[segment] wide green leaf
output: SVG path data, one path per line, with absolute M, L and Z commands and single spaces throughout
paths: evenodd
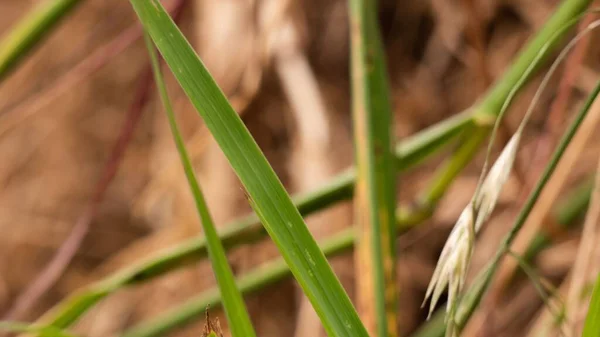
M 311 302 L 330 336 L 368 336 L 348 297 L 308 229 L 301 216 L 273 170 L 240 118 L 233 109 L 190 45 L 157 0 L 130 0 L 137 14 L 178 81 L 203 119 L 206 125 L 221 148 L 246 190 L 252 206 L 288 264 L 294 276 Z

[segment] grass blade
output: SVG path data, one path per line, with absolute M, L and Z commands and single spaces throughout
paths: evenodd
M 143 322 L 127 331 L 122 337 L 148 337 L 159 336 L 169 331 L 201 317 L 205 306 L 215 307 L 221 304 L 217 289 L 209 289 L 197 296 L 147 322 Z M 261 290 L 290 275 L 289 269 L 282 259 L 277 259 L 266 263 L 239 277 L 238 286 L 244 295 Z M 347 252 L 352 248 L 354 241 L 354 231 L 352 227 L 322 242 L 320 246 L 326 256 L 333 257 Z M 557 205 L 557 211 L 555 215 L 555 221 L 560 222 L 562 226 L 568 226 L 576 222 L 577 216 L 573 215 L 566 218 L 562 213 L 583 214 L 588 204 L 580 201 L 573 204 L 573 200 L 566 198 Z M 438 310 L 430 320 L 412 337 L 443 336 L 445 329 L 444 318 L 445 310 Z M 579 193 L 583 187 L 579 186 L 568 194 Z M 399 231 L 404 230 L 400 226 Z
M 472 158 L 490 130 L 491 121 L 481 117 L 489 112 L 493 114 L 499 113 L 500 104 L 478 104 L 470 110 L 433 126 L 406 140 L 396 148 L 397 168 L 401 171 L 411 168 L 438 150 L 452 138 L 460 134 L 472 134 L 434 179 L 430 187 L 416 202 L 417 208 L 399 218 L 400 226 L 418 223 L 428 217 L 453 180 Z M 119 272 L 72 295 L 43 316 L 40 321 L 62 326 L 70 325 L 101 299 L 120 288 L 142 282 L 207 256 L 205 238 L 194 238 L 157 254 L 157 255 Z M 539 42 L 549 38 L 560 27 L 581 13 L 590 0 L 567 0 L 562 4 L 553 17 L 520 54 L 507 73 L 522 73 L 536 56 L 534 45 L 541 49 L 544 45 Z M 337 177 L 333 181 L 317 191 L 305 194 L 296 198 L 298 207 L 304 215 L 328 206 L 335 201 L 352 198 L 352 186 L 355 176 L 354 170 L 350 170 Z M 232 247 L 243 242 L 253 242 L 266 235 L 255 214 L 229 224 L 220 235 L 225 247 Z M 482 102 L 495 102 L 506 97 L 510 91 L 511 76 L 505 76 L 483 97 Z M 551 53 L 552 47 L 543 51 L 544 56 Z
M 209 306 L 213 308 L 221 305 L 221 299 L 218 290 L 214 288 L 202 292 L 201 294 L 147 322 L 143 322 L 124 332 L 123 337 L 149 337 L 162 336 L 171 330 L 201 317 L 206 307 Z M 281 258 L 278 258 L 265 263 L 239 277 L 237 281 L 237 285 L 243 294 L 248 294 L 259 290 L 290 276 L 291 272 L 285 261 Z M 322 245 L 323 253 L 328 256 L 336 256 L 349 251 L 352 247 L 354 236 L 354 232 L 352 228 L 348 228 L 325 241 Z
M 528 43 L 510 67 L 481 100 L 472 107 L 474 124 L 467 132 L 471 135 L 457 151 L 456 154 L 440 167 L 436 176 L 424 195 L 420 197 L 423 204 L 433 204 L 439 200 L 446 189 L 456 176 L 473 158 L 491 130 L 495 119 L 506 108 L 505 104 L 513 98 L 531 78 L 561 41 L 568 31 L 578 20 L 592 0 L 565 0 L 559 6 L 554 13 L 546 22 L 544 26 Z
M 189 186 L 193 196 L 207 243 L 208 253 L 220 291 L 232 336 L 237 337 L 252 337 L 256 335 L 242 297 L 235 283 L 234 277 L 211 217 L 188 154 L 182 137 L 177 125 L 175 117 L 161 72 L 159 59 L 149 35 L 145 35 L 146 44 L 150 57 L 155 80 L 169 123 Z
M 564 0 L 558 7 L 550 18 L 545 22 L 544 26 L 528 43 L 514 63 L 504 74 L 501 80 L 496 83 L 489 94 L 485 96 L 481 103 L 477 105 L 481 117 L 488 115 L 497 115 L 502 108 L 506 99 L 514 89 L 514 86 L 522 87 L 527 81 L 521 81 L 522 76 L 533 62 L 535 61 L 537 70 L 541 66 L 543 62 L 535 60 L 539 53 L 543 51 L 544 59 L 550 55 L 552 50 L 560 44 L 561 39 L 556 37 L 556 32 L 562 31 L 561 36 L 566 35 L 567 31 L 563 29 L 565 25 L 585 11 L 592 1 L 590 0 Z M 531 71 L 527 77 L 531 77 L 536 71 Z M 546 46 L 549 41 L 551 44 Z
M 460 134 L 476 133 L 469 136 L 467 141 L 439 173 L 425 194 L 421 195 L 416 202 L 417 207 L 399 217 L 400 225 L 405 226 L 421 222 L 429 217 L 436 204 L 454 179 L 472 158 L 490 130 L 491 121 L 480 116 L 499 113 L 500 104 L 490 104 L 505 99 L 509 93 L 515 77 L 506 75 L 496 83 L 492 90 L 486 93 L 480 102 L 491 102 L 484 104 L 478 104 L 464 113 L 437 124 L 404 141 L 401 145 L 396 147 L 397 169 L 403 171 L 413 167 L 438 150 L 452 138 Z M 206 243 L 204 238 L 194 238 L 165 250 L 146 260 L 116 273 L 111 276 L 75 293 L 45 314 L 39 321 L 50 322 L 57 326 L 69 326 L 100 300 L 120 288 L 140 283 L 206 257 Z M 545 46 L 539 41 L 546 41 L 560 27 L 579 15 L 591 1 L 587 0 L 565 0 L 547 23 L 523 50 L 506 74 L 523 73 L 536 56 L 536 49 Z M 296 204 L 303 214 L 308 214 L 328 206 L 335 201 L 352 198 L 352 186 L 355 176 L 354 170 L 350 170 L 337 177 L 333 181 L 317 191 L 305 194 L 296 198 Z M 264 231 L 255 214 L 229 224 L 220 235 L 225 247 L 232 247 L 243 242 L 252 242 L 260 239 L 265 235 Z M 544 55 L 551 54 L 552 47 L 542 51 Z M 559 41 L 553 41 L 553 46 Z
M 587 114 L 600 93 L 600 81 L 593 90 L 588 97 L 584 105 L 566 130 L 542 175 L 535 186 L 518 215 L 512 227 L 503 239 L 500 246 L 492 260 L 485 266 L 477 276 L 471 286 L 462 298 L 456 321 L 459 330 L 464 327 L 479 304 L 499 266 L 502 259 L 509 249 L 526 220 L 540 195 L 542 190 L 552 175 L 560 159 L 564 153 L 568 145 L 581 125 Z M 578 206 L 586 207 L 587 203 L 582 201 Z M 434 324 L 439 324 L 437 320 Z
M 43 326 L 31 324 L 16 322 L 0 321 L 0 331 L 3 330 L 8 332 L 19 333 L 31 333 L 41 337 L 75 337 L 75 335 L 65 332 L 57 328 L 50 326 Z
M 355 151 L 357 175 L 355 194 L 354 209 L 357 232 L 356 263 L 357 300 L 361 317 L 371 335 L 383 336 L 397 336 L 395 264 L 395 229 L 394 218 L 395 196 L 395 175 L 393 171 L 392 150 L 392 116 L 382 42 L 379 32 L 375 2 L 371 0 L 349 0 L 351 35 L 352 108 L 353 114 Z
M 9 33 L 4 36 L 0 42 L 0 81 L 15 67 L 38 42 L 50 32 L 52 27 L 82 0 L 45 0 L 36 5 Z
M 121 288 L 138 284 L 206 257 L 207 249 L 205 238 L 201 237 L 188 240 L 156 254 L 156 255 L 118 272 L 107 278 L 91 285 L 72 295 L 43 316 L 39 321 L 66 328 L 104 297 Z M 457 136 L 463 128 L 472 122 L 470 115 L 463 114 L 451 118 L 407 139 L 404 143 L 396 148 L 397 160 L 404 165 L 396 167 L 401 171 L 412 166 L 411 162 L 425 158 L 438 150 L 452 138 Z M 351 169 L 339 175 L 329 183 L 315 191 L 297 196 L 295 204 L 302 214 L 310 214 L 326 207 L 338 201 L 350 199 L 353 194 L 355 171 Z M 229 249 L 243 243 L 252 243 L 263 238 L 267 235 L 256 214 L 251 214 L 225 226 L 218 234 L 225 248 Z M 398 210 L 397 218 L 399 230 L 405 230 L 431 216 L 430 208 L 422 210 L 418 209 L 408 211 Z M 335 238 L 330 238 L 326 242 L 335 241 Z M 350 246 L 354 237 L 349 238 Z M 321 249 L 328 245 L 324 242 Z
M 473 285 L 465 295 L 462 301 L 458 319 L 458 327 L 463 328 L 467 322 L 479 303 L 491 280 L 499 266 L 501 260 L 507 252 L 526 220 L 540 195 L 542 190 L 554 172 L 556 167 L 567 147 L 584 120 L 600 92 L 600 83 L 599 81 L 582 108 L 564 134 L 543 173 L 518 215 L 512 227 L 508 233 L 504 238 L 499 248 L 491 262 L 486 266 L 478 276 Z
M 135 11 L 182 87 L 198 111 L 247 191 L 252 206 L 288 264 L 294 275 L 320 317 L 325 329 L 330 336 L 368 336 L 348 297 L 316 243 L 280 181 L 239 117 L 233 109 L 189 44 L 161 5 L 158 0 L 131 0 Z
M 592 295 L 590 302 L 587 316 L 585 322 L 582 337 L 596 337 L 600 336 L 600 275 L 599 275 L 594 287 Z

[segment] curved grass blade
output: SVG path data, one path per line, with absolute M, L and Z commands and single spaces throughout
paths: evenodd
M 589 307 L 584 326 L 582 337 L 600 337 L 600 275 L 599 275 L 594 287 L 592 295 L 590 302 Z
M 535 68 L 526 76 L 528 80 L 543 64 L 542 60 L 536 60 L 542 52 L 542 59 L 548 58 L 551 51 L 560 44 L 561 39 L 555 36 L 557 32 L 563 30 L 560 35 L 563 36 L 568 32 L 564 29 L 565 24 L 580 16 L 590 4 L 593 0 L 565 0 L 560 3 L 554 13 L 545 23 L 543 27 L 527 44 L 518 57 L 507 71 L 505 71 L 502 77 L 493 87 L 480 104 L 478 104 L 479 117 L 483 118 L 487 115 L 497 115 L 501 110 L 511 92 L 520 90 L 527 81 L 521 79 L 531 64 L 535 62 Z
M 0 81 L 4 78 L 33 47 L 46 35 L 50 32 L 52 27 L 82 0 L 45 0 L 34 7 L 9 33 L 2 37 L 0 44 Z
M 368 336 L 359 318 L 348 297 L 316 243 L 299 213 L 263 154 L 245 126 L 182 34 L 157 0 L 130 0 L 135 11 L 182 87 L 201 116 L 247 191 L 254 209 L 292 271 L 296 279 L 311 302 L 330 336 Z
M 558 163 L 572 139 L 583 122 L 594 102 L 600 93 L 600 80 L 596 86 L 588 97 L 584 105 L 574 119 L 565 132 L 545 169 L 518 215 L 512 227 L 503 239 L 501 244 L 494 257 L 488 264 L 479 274 L 471 287 L 463 297 L 457 319 L 459 330 L 466 324 L 481 300 L 499 266 L 500 262 L 509 249 L 515 238 L 527 219 L 543 189 L 554 172 Z
M 518 215 L 512 227 L 502 240 L 500 247 L 493 258 L 481 271 L 474 280 L 472 285 L 462 298 L 456 319 L 457 330 L 459 331 L 464 327 L 479 304 L 499 266 L 500 262 L 509 249 L 512 243 L 525 222 L 542 191 L 544 187 L 552 175 L 560 159 L 564 153 L 568 145 L 581 125 L 592 105 L 600 93 L 600 81 L 599 81 L 576 116 L 563 135 L 547 166 L 541 176 Z M 441 324 L 437 320 L 433 324 Z M 441 331 L 441 329 L 435 329 L 435 331 Z M 442 334 L 436 336 L 442 336 Z
M 213 288 L 205 291 L 186 302 L 148 321 L 140 323 L 124 333 L 121 337 L 151 337 L 160 336 L 174 329 L 200 318 L 203 311 L 208 305 L 212 308 L 220 305 L 218 289 Z M 241 292 L 245 295 L 261 290 L 289 276 L 290 272 L 284 260 L 278 258 L 260 266 L 239 277 L 237 283 Z M 322 242 L 321 247 L 326 256 L 333 257 L 348 252 L 352 247 L 354 240 L 354 231 L 352 227 Z M 555 216 L 555 221 L 560 222 L 562 226 L 575 225 L 577 217 L 575 213 L 581 215 L 587 207 L 587 203 L 579 201 L 573 204 L 573 200 L 566 198 L 557 205 Z M 444 336 L 445 326 L 444 322 L 445 310 L 438 310 L 427 323 L 413 335 L 413 337 Z M 562 213 L 572 213 L 572 216 L 564 217 Z M 576 190 L 582 189 L 579 186 Z M 400 232 L 403 227 L 399 227 Z
M 364 323 L 371 335 L 384 337 L 397 336 L 397 325 L 396 311 L 397 305 L 395 255 L 395 229 L 394 218 L 395 196 L 395 175 L 393 171 L 392 150 L 392 114 L 383 48 L 379 31 L 376 10 L 375 0 L 349 0 L 349 15 L 351 30 L 352 111 L 354 128 L 354 137 L 357 177 L 355 193 L 354 210 L 357 232 L 357 243 L 355 256 L 358 308 Z
M 75 335 L 70 334 L 57 328 L 50 326 L 43 326 L 39 325 L 16 322 L 0 321 L 0 331 L 3 330 L 8 332 L 19 333 L 31 333 L 41 337 L 75 337 Z
M 252 337 L 256 335 L 242 297 L 237 287 L 223 247 L 221 243 L 197 179 L 182 137 L 177 125 L 175 117 L 161 72 L 159 59 L 149 35 L 145 34 L 145 40 L 150 57 L 155 80 L 169 123 L 185 174 L 197 208 L 206 240 L 210 260 L 220 291 L 232 336 L 237 337 Z
M 509 70 L 483 98 L 481 102 L 464 113 L 453 117 L 426 129 L 415 135 L 406 139 L 402 144 L 396 147 L 397 169 L 403 171 L 410 169 L 442 148 L 451 139 L 460 134 L 471 134 L 466 142 L 447 164 L 442 167 L 427 192 L 418 198 L 416 208 L 399 214 L 398 219 L 400 227 L 407 227 L 421 222 L 430 216 L 435 206 L 454 179 L 472 158 L 490 130 L 491 121 L 480 116 L 490 113 L 496 116 L 501 108 L 501 104 L 483 104 L 483 102 L 496 102 L 503 101 L 511 90 L 511 85 L 517 77 L 505 75 L 523 73 L 536 55 L 536 48 L 540 48 L 540 41 L 544 41 L 555 32 L 556 28 L 577 17 L 591 0 L 566 0 L 547 23 L 522 51 Z M 204 238 L 193 238 L 157 254 L 73 294 L 46 313 L 38 322 L 50 322 L 56 326 L 69 326 L 88 310 L 106 296 L 124 287 L 135 285 L 206 257 L 206 243 Z M 352 198 L 355 170 L 348 170 L 335 178 L 332 182 L 315 191 L 296 197 L 296 204 L 302 214 L 308 214 L 328 206 L 337 201 Z M 226 226 L 220 236 L 225 247 L 232 247 L 242 243 L 250 243 L 261 239 L 265 234 L 256 216 L 252 214 Z M 544 49 L 543 55 L 551 54 L 552 48 Z
M 178 327 L 180 327 L 196 319 L 199 319 L 207 306 L 213 308 L 221 305 L 221 299 L 219 293 L 216 288 L 211 288 L 194 297 L 180 305 L 163 313 L 152 319 L 141 323 L 124 332 L 121 337 L 154 337 L 161 336 Z M 290 276 L 290 270 L 287 264 L 282 258 L 277 258 L 263 264 L 239 277 L 237 283 L 240 290 L 244 295 L 255 292 Z M 349 228 L 329 239 L 322 244 L 323 253 L 329 256 L 336 256 L 349 251 L 352 247 L 354 230 Z

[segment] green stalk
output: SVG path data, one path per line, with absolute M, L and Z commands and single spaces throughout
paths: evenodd
M 563 207 L 557 208 L 554 216 L 556 223 L 560 228 L 560 230 L 564 230 L 576 223 L 576 219 L 580 218 L 588 206 L 590 201 L 591 193 L 593 186 L 593 178 L 588 178 L 581 183 L 572 191 L 563 198 Z M 548 230 L 542 230 L 534 237 L 523 255 L 523 259 L 528 262 L 531 262 L 537 254 L 551 243 L 552 238 Z
M 89 309 L 105 297 L 122 288 L 142 283 L 176 269 L 195 262 L 206 257 L 206 245 L 205 238 L 193 238 L 170 249 L 165 250 L 150 258 L 136 265 L 127 268 L 106 279 L 93 284 L 70 296 L 44 315 L 38 322 L 58 327 L 67 327 L 71 325 Z M 333 256 L 342 253 L 353 246 L 355 236 L 353 229 L 347 229 L 322 242 L 320 248 L 326 256 Z M 262 268 L 257 273 L 259 281 L 253 281 L 256 287 L 263 287 L 264 278 L 268 279 L 269 275 L 258 275 L 262 272 L 269 274 L 273 272 Z M 417 223 L 401 222 L 398 226 L 398 231 L 404 232 Z M 399 217 L 409 222 L 416 219 L 399 211 Z M 279 270 L 275 273 L 284 273 L 282 277 L 290 275 L 289 270 L 286 265 L 284 271 Z M 241 286 L 246 282 L 241 282 L 240 287 L 241 292 L 251 291 L 256 288 L 249 290 Z
M 453 181 L 471 161 L 477 152 L 483 142 L 487 137 L 491 129 L 491 125 L 480 124 L 480 125 L 469 126 L 465 131 L 468 137 L 457 150 L 452 157 L 448 159 L 441 169 L 440 168 L 426 190 L 417 200 L 420 208 L 433 210 L 439 201 L 443 196 Z
M 597 280 L 595 283 L 590 301 L 589 307 L 584 326 L 582 337 L 600 337 L 600 276 L 599 274 Z
M 73 294 L 44 315 L 40 320 L 56 326 L 69 326 L 100 300 L 121 288 L 138 284 L 199 260 L 207 256 L 206 238 L 193 238 L 176 245 L 130 267 L 124 269 Z M 408 139 L 396 149 L 397 158 L 403 165 L 397 167 L 402 171 L 413 166 L 410 162 L 419 161 L 437 151 L 471 122 L 470 115 L 457 115 L 426 130 Z M 323 187 L 295 198 L 295 204 L 303 215 L 307 215 L 324 208 L 338 201 L 352 198 L 355 174 L 353 170 L 348 170 L 335 178 Z M 223 246 L 227 249 L 263 239 L 267 234 L 256 215 L 252 214 L 229 224 L 219 233 Z M 412 210 L 400 209 L 397 213 L 398 226 L 402 231 L 427 219 L 431 214 L 430 210 L 416 209 Z
M 124 333 L 123 337 L 148 337 L 161 335 L 180 326 L 198 319 L 202 317 L 203 309 L 209 304 L 212 308 L 221 304 L 215 288 L 206 291 L 181 305 L 170 310 L 147 322 L 143 322 Z M 240 277 L 238 283 L 240 289 L 245 295 L 262 290 L 274 283 L 290 276 L 290 272 L 281 259 L 268 262 Z M 325 255 L 331 258 L 346 253 L 352 249 L 354 242 L 354 230 L 350 228 L 322 242 L 321 246 Z M 415 337 L 443 337 L 445 330 L 444 318 L 445 310 L 438 310 L 428 322 L 412 336 Z M 556 221 L 562 218 L 560 214 L 573 213 L 571 214 L 582 214 L 587 206 L 587 203 L 572 203 L 571 199 L 566 198 L 557 205 Z M 560 221 L 575 221 L 577 217 L 565 218 Z M 400 226 L 398 230 L 403 233 L 407 228 Z M 582 186 L 575 189 L 582 189 Z
M 4 331 L 16 333 L 31 333 L 41 337 L 76 337 L 72 334 L 61 330 L 51 326 L 44 326 L 33 324 L 16 322 L 2 321 L 0 324 L 0 331 Z
M 160 63 L 151 39 L 148 35 L 144 34 L 146 44 L 151 61 L 155 82 L 157 86 L 161 100 L 165 110 L 173 136 L 190 189 L 192 193 L 201 222 L 207 244 L 208 253 L 223 303 L 230 330 L 233 337 L 252 337 L 256 336 L 254 329 L 241 294 L 236 286 L 234 277 L 223 247 L 220 241 L 207 205 L 199 184 L 195 176 L 194 169 L 186 149 L 184 141 L 180 133 L 160 68 Z
M 379 31 L 376 5 L 373 0 L 349 0 L 349 16 L 351 31 L 352 110 L 353 114 L 354 130 L 355 157 L 357 173 L 354 204 L 354 209 L 357 232 L 356 263 L 357 301 L 361 318 L 370 334 L 382 337 L 397 336 L 397 303 L 395 267 L 396 263 L 394 211 L 395 203 L 395 175 L 393 171 L 392 148 L 392 113 L 383 48 Z
M 445 320 L 446 314 L 445 309 L 438 309 L 425 324 L 422 324 L 410 337 L 442 337 L 445 335 L 446 327 Z
M 563 198 L 559 202 L 553 214 L 553 220 L 563 229 L 576 225 L 580 217 L 584 215 L 589 203 L 593 186 L 593 178 L 588 178 L 577 186 Z M 422 326 L 412 337 L 440 337 L 444 336 L 445 329 L 444 318 L 445 314 L 444 310 L 438 310 L 427 323 Z M 534 238 L 523 255 L 523 260 L 527 262 L 533 261 L 538 254 L 552 242 L 552 237 L 545 233 L 542 229 Z
M 189 300 L 183 304 L 162 314 L 148 322 L 143 322 L 124 332 L 122 337 L 142 337 L 161 336 L 173 329 L 191 322 L 201 317 L 206 307 L 217 307 L 221 305 L 221 300 L 218 292 L 216 288 L 212 288 Z M 238 287 L 244 295 L 258 291 L 287 277 L 292 276 L 290 270 L 282 258 L 278 258 L 264 264 L 241 276 L 237 282 Z M 354 235 L 354 231 L 351 227 L 331 237 L 321 245 L 324 254 L 331 257 L 339 255 L 349 251 L 353 245 Z
M 326 332 L 331 336 L 367 336 L 367 332 L 361 322 L 350 300 L 307 227 L 300 214 L 267 160 L 243 123 L 181 32 L 174 23 L 158 0 L 131 0 L 134 10 L 177 80 L 203 120 L 246 190 L 249 202 L 282 255 L 302 289 L 320 318 Z
M 501 80 L 495 85 L 490 93 L 484 97 L 482 101 L 478 104 L 476 109 L 479 115 L 483 118 L 487 115 L 494 118 L 502 108 L 506 100 L 516 83 L 525 84 L 526 81 L 520 81 L 522 75 L 536 58 L 541 50 L 546 49 L 545 44 L 551 40 L 551 45 L 547 47 L 548 51 L 544 56 L 545 59 L 560 43 L 562 39 L 552 37 L 558 32 L 562 30 L 567 23 L 582 14 L 590 4 L 592 0 L 564 0 L 551 17 L 546 22 L 543 27 L 533 39 L 529 41 L 527 45 L 520 55 L 503 75 Z M 538 68 L 542 65 L 542 62 L 538 62 L 535 67 Z M 561 35 L 564 35 L 568 31 L 563 31 Z
M 396 168 L 401 173 L 409 170 L 449 145 L 464 129 L 472 124 L 472 116 L 468 114 L 459 114 L 426 129 L 411 137 L 396 146 L 395 154 Z M 351 168 L 337 175 L 324 185 L 313 191 L 301 194 L 293 197 L 294 203 L 302 215 L 308 215 L 328 207 L 340 201 L 353 199 L 356 176 L 355 168 Z M 251 214 L 241 219 L 237 220 L 226 226 L 220 236 L 226 247 L 231 247 L 243 243 L 254 242 L 263 238 L 267 235 L 256 214 Z M 404 226 L 423 221 L 430 215 L 430 211 L 419 208 L 397 214 L 397 221 Z
M 36 44 L 42 40 L 63 17 L 71 11 L 81 0 L 46 0 L 39 3 L 4 36 L 2 38 L 0 42 L 0 81 L 2 81 L 9 72 L 15 68 L 18 64 Z
M 522 88 L 541 66 L 551 53 L 559 44 L 562 38 L 575 23 L 591 2 L 591 0 L 565 0 L 557 9 L 534 38 L 530 41 L 520 55 L 483 99 L 472 108 L 474 121 L 476 126 L 472 131 L 474 134 L 459 149 L 454 157 L 439 169 L 436 177 L 426 193 L 419 199 L 423 208 L 432 207 L 442 194 L 458 173 L 465 166 L 471 161 L 491 130 L 494 123 L 494 119 L 504 111 L 516 93 Z
M 54 322 L 60 326 L 68 326 L 99 301 L 116 290 L 142 282 L 198 260 L 206 256 L 206 244 L 203 238 L 195 238 L 179 244 L 131 267 L 125 269 L 74 294 L 58 305 L 42 317 L 41 321 Z M 488 111 L 481 106 L 494 107 L 492 103 L 480 104 L 465 114 L 458 115 L 423 131 L 402 143 L 396 150 L 400 171 L 408 169 L 437 151 L 451 139 L 468 127 L 471 132 L 480 128 L 491 129 L 492 121 L 481 116 L 486 115 L 478 111 Z M 459 172 L 457 168 L 465 166 L 475 153 L 480 141 L 476 139 L 464 144 L 451 161 L 452 174 L 439 174 L 432 188 L 420 198 L 417 207 L 408 211 L 404 210 L 397 216 L 401 226 L 420 222 L 430 216 L 436 202 Z M 295 199 L 296 205 L 304 215 L 328 206 L 339 198 L 352 198 L 354 172 L 348 171 L 323 188 Z M 226 249 L 241 243 L 256 241 L 264 237 L 264 230 L 260 225 L 255 214 L 224 227 L 224 231 L 219 234 Z M 582 11 L 582 0 L 566 0 L 548 23 L 531 43 L 541 40 L 540 36 L 547 37 L 552 36 L 553 30 L 570 20 Z M 535 57 L 534 49 L 529 45 L 519 56 L 517 60 L 506 74 L 512 74 L 524 72 L 528 65 Z M 500 81 L 484 98 L 481 102 L 492 102 L 497 100 L 499 96 L 506 96 L 510 91 L 506 88 L 510 79 L 515 77 L 506 75 Z M 547 49 L 544 54 L 548 54 L 551 50 Z
M 473 285 L 465 295 L 458 313 L 457 322 L 459 328 L 463 328 L 478 305 L 491 280 L 499 266 L 501 260 L 508 250 L 528 217 L 544 187 L 553 173 L 566 148 L 579 128 L 594 101 L 600 92 L 600 81 L 598 83 L 588 98 L 585 104 L 565 133 L 542 175 L 516 219 L 513 226 L 502 242 L 494 258 L 488 265 L 479 275 Z

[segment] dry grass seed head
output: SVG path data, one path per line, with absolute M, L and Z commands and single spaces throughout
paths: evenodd
M 209 311 L 209 307 L 207 307 L 205 313 L 205 322 L 202 337 L 208 337 L 212 335 L 214 336 L 215 335 L 219 337 L 223 337 L 224 336 L 221 328 L 220 325 L 219 319 L 217 317 L 213 322 L 210 318 Z

